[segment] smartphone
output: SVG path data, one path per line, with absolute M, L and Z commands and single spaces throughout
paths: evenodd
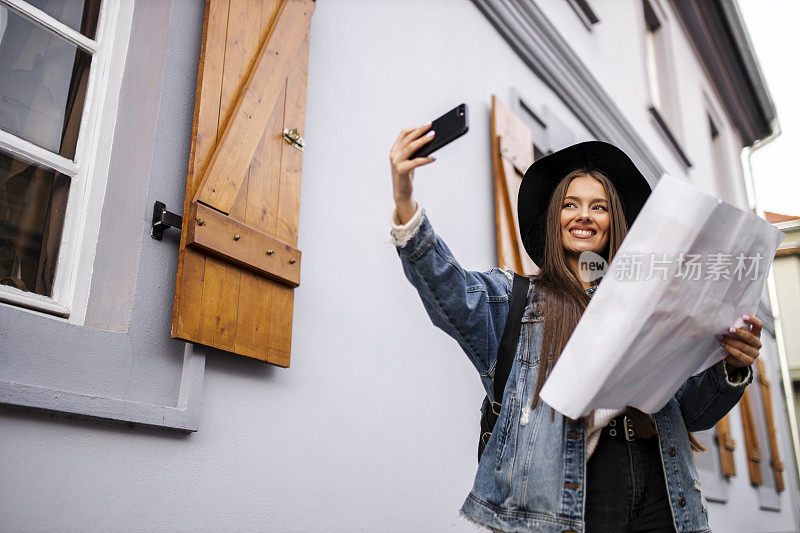
M 425 157 L 465 134 L 468 130 L 468 108 L 466 103 L 462 103 L 433 121 L 430 129 L 436 132 L 433 140 L 425 144 L 413 154 L 409 158 Z

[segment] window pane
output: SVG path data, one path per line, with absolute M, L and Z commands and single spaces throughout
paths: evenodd
M 75 151 L 91 61 L 91 56 L 77 49 L 75 45 L 8 9 L 0 5 L 0 128 L 46 149 L 72 159 Z
M 88 38 L 94 39 L 95 35 L 99 11 L 100 0 L 27 0 L 27 3 L 39 9 L 73 29 L 80 32 Z
M 14 286 L 23 290 L 51 296 L 70 181 L 69 177 L 48 168 L 21 160 L 0 149 L 0 284 Z

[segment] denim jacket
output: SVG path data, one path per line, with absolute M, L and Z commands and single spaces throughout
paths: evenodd
M 480 461 L 474 484 L 460 511 L 470 521 L 493 530 L 551 532 L 583 531 L 586 490 L 586 438 L 583 421 L 573 422 L 556 412 L 551 419 L 551 408 L 542 402 L 530 409 L 539 367 L 543 320 L 536 310 L 545 295 L 531 283 L 515 358 L 504 393 L 500 415 Z M 395 243 L 406 276 L 417 290 L 432 322 L 456 340 L 478 372 L 489 398 L 494 400 L 492 382 L 498 348 L 505 324 L 512 284 L 511 274 L 497 268 L 484 272 L 466 271 L 461 267 L 422 211 L 421 224 L 405 244 Z M 691 451 L 688 432 L 710 429 L 737 403 L 753 376 L 749 366 L 738 384 L 730 380 L 724 363 L 720 362 L 701 373 L 689 378 L 668 403 L 654 415 L 662 461 L 674 523 L 678 532 L 709 531 L 706 507 Z

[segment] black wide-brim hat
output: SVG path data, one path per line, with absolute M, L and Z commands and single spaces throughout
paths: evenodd
M 585 167 L 598 170 L 608 177 L 619 194 L 629 229 L 652 191 L 650 185 L 632 161 L 622 150 L 611 144 L 600 141 L 588 141 L 573 145 L 538 159 L 526 171 L 521 184 L 518 197 L 518 216 L 520 232 L 524 247 L 533 261 L 541 268 L 544 256 L 546 211 L 553 192 L 558 183 L 567 175 L 574 170 Z

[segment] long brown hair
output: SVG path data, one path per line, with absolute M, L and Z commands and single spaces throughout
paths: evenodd
M 545 302 L 543 307 L 544 327 L 537 383 L 531 408 L 538 404 L 540 391 L 546 378 L 557 361 L 587 305 L 590 297 L 584 291 L 579 279 L 569 266 L 563 246 L 560 219 L 561 211 L 568 188 L 573 179 L 580 176 L 590 176 L 602 184 L 607 198 L 611 220 L 608 244 L 600 255 L 610 264 L 627 233 L 628 229 L 620 197 L 611 181 L 599 170 L 587 168 L 580 168 L 567 174 L 555 188 L 547 207 L 545 226 L 545 248 L 540 272 L 534 278 L 534 284 L 545 292 Z M 688 436 L 693 452 L 706 450 L 690 431 Z
M 547 376 L 556 362 L 589 302 L 589 297 L 583 290 L 581 282 L 568 264 L 562 241 L 560 218 L 564 199 L 569 186 L 573 179 L 579 176 L 589 176 L 599 181 L 603 187 L 607 198 L 611 218 L 609 242 L 600 255 L 610 263 L 626 234 L 628 229 L 619 195 L 610 180 L 602 173 L 596 169 L 580 168 L 571 172 L 562 179 L 554 189 L 547 208 L 545 224 L 545 245 L 542 264 L 538 275 L 534 277 L 534 284 L 545 292 L 546 297 L 543 308 L 544 328 L 538 378 L 532 406 L 537 405 L 541 388 Z

